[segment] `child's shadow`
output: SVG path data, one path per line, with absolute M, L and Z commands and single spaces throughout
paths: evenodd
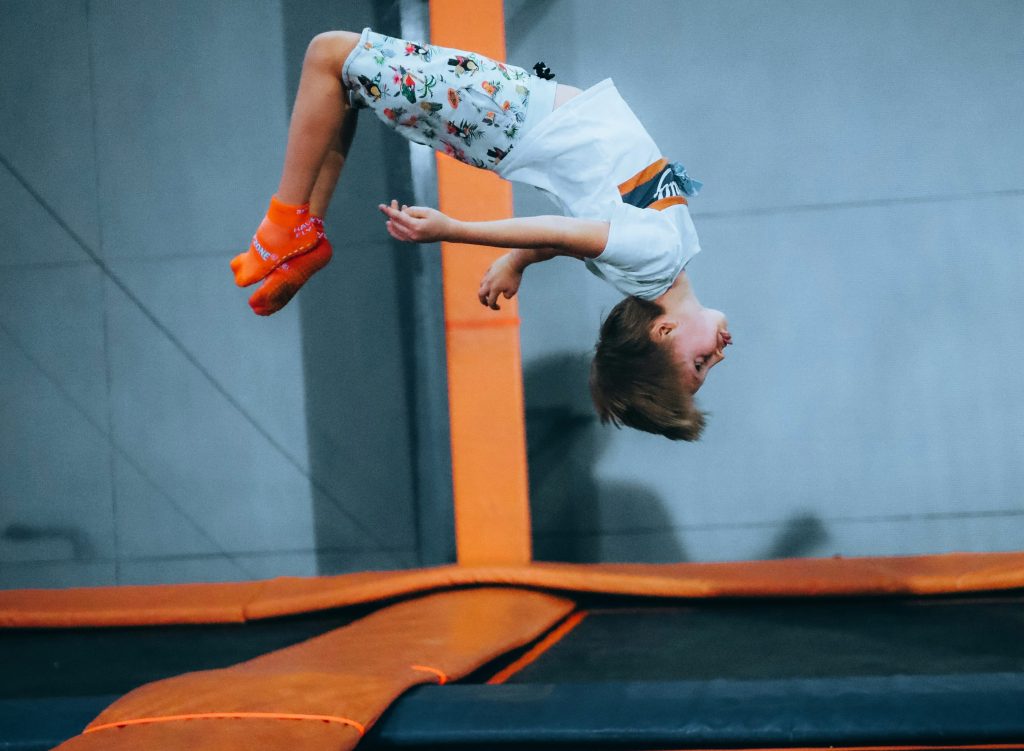
M 688 559 L 678 529 L 673 527 L 663 499 L 638 482 L 600 479 L 597 469 L 613 429 L 601 426 L 590 404 L 588 387 L 589 355 L 585 353 L 561 353 L 527 363 L 523 376 L 528 406 L 526 413 L 531 511 L 534 527 L 534 555 L 537 560 L 580 562 L 682 562 Z M 754 553 L 756 559 L 786 558 L 821 555 L 831 537 L 824 522 L 814 514 L 802 510 L 781 523 Z
M 534 557 L 539 560 L 578 562 L 680 562 L 687 558 L 660 497 L 639 483 L 600 479 L 596 471 L 609 438 L 609 429 L 601 426 L 590 404 L 588 387 L 589 355 L 585 353 L 561 353 L 529 362 L 524 369 L 524 384 L 528 407 L 526 411 L 531 509 L 534 528 Z

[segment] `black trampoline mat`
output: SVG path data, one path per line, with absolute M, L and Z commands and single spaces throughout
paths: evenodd
M 933 675 L 1024 671 L 1024 593 L 949 598 L 868 598 L 705 601 L 685 604 L 644 602 L 610 607 L 594 604 L 582 622 L 538 659 L 507 680 L 511 683 L 815 678 L 866 676 Z M 474 676 L 485 680 L 493 671 Z

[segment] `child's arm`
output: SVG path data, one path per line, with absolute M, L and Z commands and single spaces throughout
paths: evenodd
M 494 310 L 501 310 L 497 300 L 502 296 L 509 300 L 518 292 L 524 272 L 527 266 L 564 254 L 553 248 L 532 248 L 530 249 L 513 249 L 496 260 L 482 278 L 478 292 L 478 298 L 482 304 Z
M 399 207 L 395 200 L 389 206 L 382 204 L 378 207 L 388 218 L 386 226 L 392 236 L 402 241 L 427 243 L 445 241 L 533 250 L 542 250 L 551 255 L 567 255 L 579 258 L 593 258 L 599 256 L 607 244 L 609 228 L 608 222 L 559 216 L 544 216 L 476 222 L 458 221 L 434 209 L 422 207 Z

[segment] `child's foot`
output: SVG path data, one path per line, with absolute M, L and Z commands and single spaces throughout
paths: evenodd
M 320 240 L 314 248 L 283 263 L 271 271 L 261 286 L 249 299 L 250 306 L 257 315 L 268 316 L 283 308 L 312 275 L 326 265 L 332 257 L 332 246 L 323 233 L 321 218 L 315 217 L 311 219 L 317 229 Z
M 308 204 L 290 205 L 280 202 L 275 196 L 271 200 L 267 214 L 261 223 L 247 251 L 235 257 L 231 262 L 236 284 L 243 287 L 253 284 L 264 278 L 275 268 L 289 259 L 311 250 L 318 242 L 318 229 L 310 220 Z

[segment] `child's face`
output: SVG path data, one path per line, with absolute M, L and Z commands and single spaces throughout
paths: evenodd
M 673 331 L 670 336 L 671 348 L 682 367 L 684 382 L 691 392 L 696 392 L 703 384 L 710 369 L 724 359 L 724 350 L 731 342 L 727 321 L 723 312 L 708 308 L 700 308 L 682 321 Z

